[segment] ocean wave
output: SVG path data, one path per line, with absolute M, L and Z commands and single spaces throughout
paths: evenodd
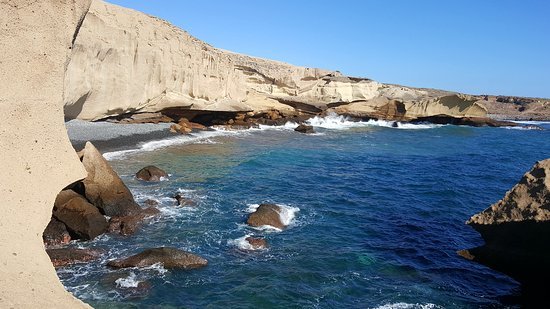
M 127 277 L 120 278 L 114 281 L 118 288 L 137 288 L 141 282 L 142 281 L 137 280 L 137 275 L 133 272 L 132 272 Z
M 421 129 L 431 129 L 440 127 L 444 125 L 424 123 L 420 124 L 405 123 L 393 121 L 379 120 L 358 121 L 354 121 L 347 117 L 335 114 L 331 114 L 324 117 L 317 116 L 306 121 L 307 124 L 320 128 L 336 130 L 345 130 L 353 128 L 368 127 L 383 127 L 395 129 L 404 129 L 408 130 Z
M 253 234 L 247 234 L 243 236 L 235 239 L 229 240 L 228 239 L 228 244 L 236 247 L 241 250 L 245 251 L 266 250 L 266 248 L 254 248 L 246 239 L 249 237 L 253 236 Z
M 430 303 L 422 304 L 414 303 L 416 304 L 408 303 L 401 302 L 399 303 L 394 303 L 382 305 L 375 308 L 376 309 L 434 309 L 443 308 L 443 307 Z

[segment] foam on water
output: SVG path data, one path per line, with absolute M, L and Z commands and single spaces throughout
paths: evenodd
M 264 250 L 266 249 L 262 248 L 255 248 L 245 239 L 254 235 L 252 234 L 247 234 L 243 236 L 235 239 L 229 240 L 227 241 L 228 245 L 234 246 L 241 250 L 245 251 Z
M 115 282 L 118 288 L 137 288 L 141 282 L 142 281 L 137 280 L 137 275 L 133 272 L 131 272 L 128 277 L 122 278 L 117 279 Z
M 416 304 L 400 302 L 401 303 L 395 303 L 382 305 L 378 307 L 375 308 L 378 309 L 434 309 L 443 308 L 443 307 L 430 303 L 424 304 L 420 304 L 416 303 Z
M 405 129 L 409 130 L 420 129 L 429 129 L 441 127 L 443 125 L 429 124 L 415 124 L 381 120 L 354 121 L 347 117 L 335 114 L 330 114 L 325 117 L 321 117 L 317 116 L 306 121 L 309 125 L 320 128 L 336 130 L 346 130 L 351 128 L 368 127 L 376 126 L 377 127 L 384 127 L 396 129 Z

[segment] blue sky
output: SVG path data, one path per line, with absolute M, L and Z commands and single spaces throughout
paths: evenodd
M 255 56 L 283 61 L 297 65 L 337 70 L 347 75 L 372 78 L 379 81 L 411 86 L 444 89 L 476 94 L 497 94 L 542 97 L 550 97 L 550 0 L 463 0 L 459 1 L 431 0 L 334 0 L 298 1 L 285 0 L 271 1 L 233 0 L 183 1 L 170 0 L 160 1 L 110 0 L 109 2 L 132 8 L 167 20 L 215 47 Z

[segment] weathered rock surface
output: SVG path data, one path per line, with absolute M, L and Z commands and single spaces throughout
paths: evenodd
M 286 227 L 283 223 L 280 217 L 280 213 L 281 209 L 280 207 L 274 204 L 261 204 L 256 211 L 250 214 L 247 220 L 247 224 L 254 227 L 258 227 L 266 225 L 274 227 L 279 229 L 283 229 Z
M 71 190 L 63 190 L 58 195 L 54 204 L 53 215 L 56 219 L 64 223 L 69 231 L 81 239 L 91 240 L 107 231 L 108 224 L 105 218 L 94 205 L 90 204 L 84 197 Z
M 294 131 L 302 133 L 310 134 L 315 132 L 313 128 L 314 127 L 310 125 L 300 124 L 299 126 L 294 129 Z
M 54 267 L 61 267 L 73 264 L 79 263 L 83 263 L 91 261 L 99 258 L 102 252 L 101 250 L 88 249 L 68 248 L 57 248 L 55 249 L 46 249 L 46 251 L 49 256 Z
M 67 244 L 72 240 L 65 224 L 56 219 L 52 217 L 49 223 L 43 233 L 43 240 L 46 247 L 54 247 L 63 245 Z
M 538 162 L 528 173 L 523 176 L 519 183 L 506 193 L 504 198 L 487 209 L 473 216 L 467 223 L 480 233 L 486 245 L 471 249 L 459 251 L 460 255 L 468 259 L 481 263 L 506 274 L 517 280 L 527 289 L 536 289 L 544 286 L 550 273 L 550 210 L 550 159 Z
M 380 83 L 369 79 L 347 77 L 336 71 L 299 67 L 280 62 L 246 56 L 217 49 L 160 19 L 96 0 L 92 5 L 76 38 L 65 80 L 65 111 L 67 117 L 94 120 L 134 113 L 150 113 L 161 112 L 176 120 L 176 115 L 207 125 L 212 123 L 196 120 L 202 115 L 214 112 L 224 121 L 235 118 L 236 113 L 257 112 L 268 112 L 270 121 L 278 120 L 279 112 L 296 115 L 307 114 L 317 114 L 327 109 L 360 117 L 380 118 L 396 120 L 411 120 L 417 117 L 443 114 L 458 117 L 468 116 L 485 117 L 486 109 L 477 103 L 478 98 L 438 90 L 418 89 Z M 189 131 L 186 127 L 178 124 L 173 131 Z
M 168 173 L 167 173 L 163 170 L 155 166 L 147 166 L 139 170 L 136 174 L 136 178 L 144 181 L 157 182 L 161 180 L 162 178 L 167 179 L 168 177 Z
M 135 233 L 145 219 L 158 215 L 160 212 L 157 208 L 149 207 L 138 214 L 126 216 L 117 216 L 113 217 L 109 220 L 109 224 L 108 228 L 109 232 L 114 233 L 118 233 L 125 236 L 130 235 Z
M 116 268 L 139 267 L 144 267 L 159 263 L 161 263 L 165 268 L 170 269 L 176 268 L 179 269 L 193 269 L 203 267 L 209 264 L 207 260 L 199 256 L 175 248 L 165 247 L 149 249 L 141 253 L 129 257 L 125 259 L 110 261 L 107 265 Z
M 92 143 L 87 142 L 84 149 L 80 153 L 82 162 L 89 175 L 83 181 L 86 198 L 94 205 L 101 210 L 102 213 L 108 216 L 127 216 L 139 213 L 141 209 L 134 200 L 133 196 L 127 187 L 98 150 L 94 147 Z

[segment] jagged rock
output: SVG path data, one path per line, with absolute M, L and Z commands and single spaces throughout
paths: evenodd
M 108 216 L 126 216 L 139 213 L 141 209 L 136 203 L 131 193 L 124 183 L 97 149 L 89 142 L 87 142 L 84 149 L 80 153 L 82 162 L 89 175 L 83 181 L 86 198 L 94 205 L 101 210 L 102 213 Z
M 313 126 L 302 124 L 299 125 L 299 126 L 294 129 L 294 131 L 302 133 L 310 134 L 315 132 L 313 128 Z
M 134 234 L 141 224 L 143 223 L 144 219 L 149 218 L 155 216 L 161 212 L 158 209 L 153 207 L 149 207 L 138 214 L 126 216 L 116 216 L 112 217 L 109 221 L 108 229 L 110 233 L 118 233 L 125 236 L 129 235 Z
M 167 179 L 168 178 L 168 174 L 163 170 L 155 166 L 148 166 L 143 168 L 136 173 L 136 178 L 137 178 L 144 181 L 157 182 L 161 180 L 163 178 Z
M 182 269 L 193 269 L 203 267 L 207 265 L 208 261 L 201 257 L 191 253 L 174 248 L 166 247 L 162 247 L 160 248 L 148 249 L 141 253 L 129 257 L 125 259 L 110 261 L 107 265 L 116 268 L 139 267 L 144 267 L 159 263 L 163 264 L 163 267 L 169 269 L 173 268 Z
M 43 233 L 43 240 L 46 247 L 52 247 L 57 246 L 64 245 L 69 243 L 71 239 L 70 235 L 65 224 L 56 219 L 53 216 Z
M 256 211 L 250 214 L 247 220 L 247 224 L 254 227 L 258 227 L 266 225 L 272 226 L 279 229 L 283 229 L 286 227 L 283 223 L 280 217 L 281 207 L 274 204 L 261 204 Z
M 263 249 L 267 248 L 267 240 L 266 242 L 265 238 L 251 237 L 247 237 L 245 240 L 251 245 L 252 249 L 256 250 L 259 249 Z
M 170 130 L 173 133 L 189 134 L 190 133 L 194 130 L 205 130 L 208 128 L 207 127 L 201 124 L 193 122 L 190 122 L 187 118 L 183 117 L 184 118 L 181 118 L 177 124 L 175 124 L 171 125 Z
M 58 248 L 54 249 L 45 249 L 50 258 L 54 267 L 61 267 L 73 264 L 79 263 L 83 263 L 98 259 L 103 251 L 102 250 L 92 249 L 65 248 L 64 248 Z
M 507 193 L 504 198 L 485 210 L 473 216 L 467 223 L 480 233 L 486 245 L 471 249 L 459 251 L 460 255 L 468 259 L 481 263 L 510 276 L 529 288 L 546 286 L 546 281 L 550 274 L 550 215 L 550 159 L 539 162 Z
M 90 204 L 84 197 L 71 190 L 64 190 L 59 193 L 56 199 L 53 210 L 53 216 L 58 220 L 65 224 L 68 230 L 79 238 L 88 240 L 93 239 L 107 231 L 108 224 L 105 218 L 94 205 Z

